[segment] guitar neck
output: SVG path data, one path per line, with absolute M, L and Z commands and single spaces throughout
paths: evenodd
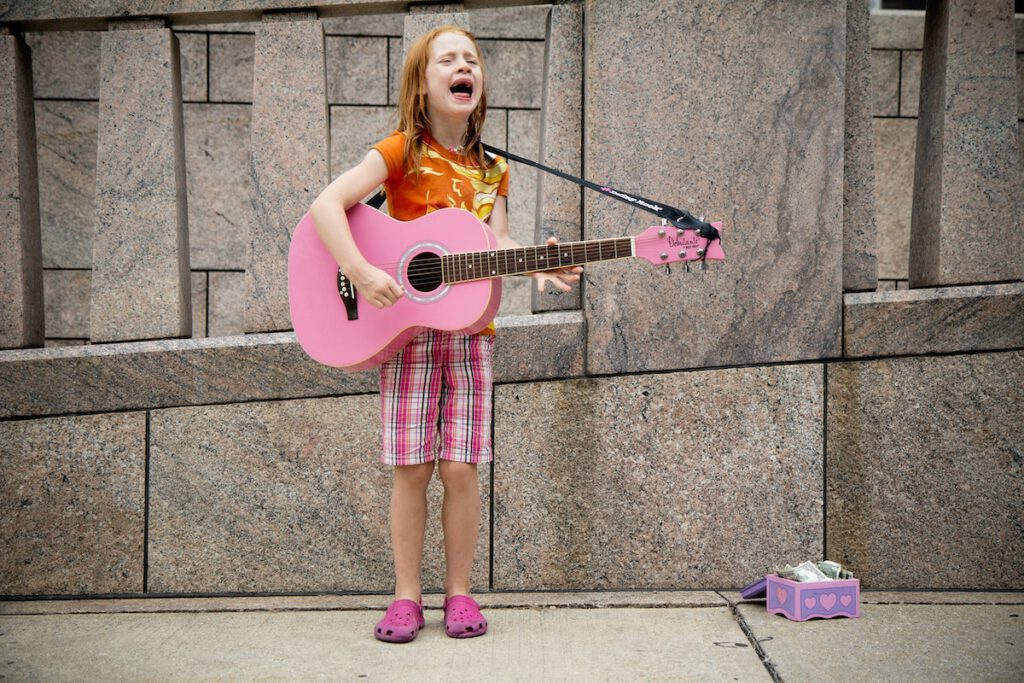
M 450 284 L 583 265 L 588 263 L 632 257 L 634 250 L 632 236 L 608 239 L 561 243 L 554 245 L 542 245 L 489 251 L 449 254 L 442 257 L 443 280 Z

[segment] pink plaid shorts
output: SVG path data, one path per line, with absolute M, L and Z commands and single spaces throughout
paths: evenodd
M 491 445 L 492 383 L 493 376 L 491 362 L 494 335 L 458 335 L 429 329 L 411 340 L 404 349 L 380 368 L 380 388 L 383 443 L 382 463 L 394 466 L 422 464 L 439 459 L 470 463 L 490 462 L 493 458 Z

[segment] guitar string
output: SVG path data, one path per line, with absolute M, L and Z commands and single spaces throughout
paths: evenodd
M 460 252 L 452 254 L 436 254 L 429 252 L 434 257 L 427 263 L 411 262 L 407 272 L 419 275 L 439 274 L 444 268 L 441 260 L 445 257 L 463 257 L 463 267 L 467 262 L 484 263 L 493 258 L 498 264 L 507 265 L 507 257 L 494 255 L 522 250 L 535 249 L 533 256 L 535 260 L 539 255 L 538 250 L 557 247 L 559 251 L 567 247 L 571 250 L 573 246 L 586 245 L 584 251 L 600 251 L 602 247 L 613 246 L 608 244 L 631 238 L 609 238 L 600 240 L 534 246 L 473 252 Z M 584 254 L 584 262 L 580 264 L 572 263 L 553 267 L 545 270 L 553 270 L 564 267 L 573 267 L 590 262 L 597 262 L 632 256 L 632 254 L 607 257 L 602 254 L 592 260 L 588 254 Z M 636 244 L 645 245 L 664 240 L 660 237 L 634 238 Z M 387 270 L 398 266 L 400 262 L 386 262 L 382 263 L 373 263 L 376 267 Z M 698 261 L 705 260 L 706 250 L 703 256 L 691 260 Z M 707 243 L 703 245 L 697 245 L 697 249 L 706 249 Z M 529 270 L 523 272 L 543 272 L 543 270 Z M 557 254 L 551 260 L 561 260 Z M 455 264 L 457 268 L 461 264 Z

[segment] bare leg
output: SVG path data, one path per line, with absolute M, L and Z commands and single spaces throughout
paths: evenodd
M 417 601 L 421 600 L 421 569 L 427 511 L 426 491 L 434 468 L 434 462 L 395 467 L 391 505 L 391 530 L 396 579 L 395 598 Z
M 479 529 L 480 509 L 480 499 L 477 476 L 477 465 L 443 460 L 439 464 L 441 478 L 444 485 L 444 496 L 442 510 L 442 521 L 444 534 L 446 565 L 445 591 L 448 598 L 454 595 L 468 595 L 470 591 L 470 577 Z

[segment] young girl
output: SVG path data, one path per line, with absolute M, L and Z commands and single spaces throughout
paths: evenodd
M 481 514 L 476 465 L 492 461 L 490 438 L 492 389 L 491 355 L 494 333 L 493 324 L 477 335 L 458 335 L 432 330 L 418 336 L 380 369 L 383 463 L 394 468 L 390 523 L 396 580 L 394 600 L 373 632 L 378 639 L 393 642 L 410 642 L 424 625 L 420 576 L 427 508 L 426 491 L 437 460 L 444 491 L 442 511 L 446 564 L 444 614 L 446 634 L 455 638 L 484 635 L 488 624 L 470 594 L 470 576 Z M 345 211 L 382 184 L 392 217 L 408 221 L 440 208 L 461 207 L 488 222 L 501 249 L 521 246 L 510 237 L 507 216 L 508 172 L 506 160 L 485 155 L 480 138 L 486 113 L 485 72 L 475 36 L 459 27 L 445 26 L 423 36 L 407 53 L 400 93 L 398 131 L 372 148 L 363 161 L 334 180 L 314 202 L 311 211 L 321 239 L 360 294 L 377 308 L 390 306 L 405 293 L 393 277 L 365 260 L 351 237 Z M 580 267 L 533 274 L 541 291 L 548 280 L 565 292 L 579 279 Z

